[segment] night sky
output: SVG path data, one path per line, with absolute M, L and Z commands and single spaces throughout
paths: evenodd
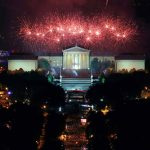
M 148 52 L 150 47 L 149 41 L 150 37 L 150 4 L 149 0 L 0 0 L 0 49 L 8 50 L 9 49 L 21 49 L 21 45 L 19 43 L 18 45 L 16 34 L 17 36 L 17 31 L 19 28 L 20 22 L 19 20 L 23 18 L 29 18 L 30 20 L 34 20 L 43 17 L 47 16 L 51 13 L 57 11 L 57 12 L 62 14 L 73 12 L 79 12 L 83 15 L 96 14 L 109 15 L 115 18 L 119 17 L 123 17 L 129 19 L 131 19 L 137 24 L 138 28 L 138 34 L 139 34 L 136 42 L 138 46 L 136 47 L 138 47 L 137 51 L 142 52 L 140 51 L 147 52 Z

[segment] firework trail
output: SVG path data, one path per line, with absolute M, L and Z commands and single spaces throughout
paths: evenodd
M 107 7 L 109 2 L 109 0 L 106 0 L 106 4 L 105 7 Z

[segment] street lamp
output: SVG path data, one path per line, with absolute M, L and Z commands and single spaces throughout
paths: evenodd
M 91 83 L 93 83 L 93 79 L 92 68 L 91 71 Z
M 60 84 L 62 81 L 62 71 L 61 70 L 62 66 L 60 66 Z

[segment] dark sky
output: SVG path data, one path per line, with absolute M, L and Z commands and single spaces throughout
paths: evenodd
M 94 13 L 97 11 L 101 12 L 103 11 L 113 13 L 117 15 L 127 14 L 131 14 L 131 16 L 134 12 L 133 8 L 132 10 L 134 4 L 134 0 L 1 0 L 1 12 L 2 14 L 7 16 L 8 17 L 12 16 L 16 17 L 18 16 L 19 17 L 22 15 L 30 16 L 35 17 L 39 15 L 44 15 L 54 10 L 73 11 L 77 10 L 81 11 L 85 13 L 87 12 Z M 107 8 L 106 6 L 107 3 Z
M 125 17 L 131 19 L 131 18 L 136 22 L 140 29 L 140 34 L 142 33 L 141 37 L 145 39 L 144 40 L 139 42 L 143 44 L 142 48 L 148 50 L 150 47 L 147 43 L 150 37 L 149 36 L 148 32 L 150 33 L 148 30 L 150 27 L 150 12 L 149 14 L 150 8 L 150 0 L 95 0 L 0 0 L 0 49 L 8 49 L 15 48 L 16 44 L 16 40 L 11 40 L 16 38 L 15 36 L 15 32 L 19 27 L 19 18 L 28 18 L 33 19 L 42 17 L 47 15 L 52 12 L 57 11 L 60 13 L 72 12 L 79 11 L 83 14 L 86 15 L 99 13 L 105 15 L 110 15 L 114 17 Z

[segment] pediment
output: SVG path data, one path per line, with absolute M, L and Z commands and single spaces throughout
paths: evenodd
M 63 52 L 90 52 L 90 50 L 77 46 L 76 46 L 63 50 Z

